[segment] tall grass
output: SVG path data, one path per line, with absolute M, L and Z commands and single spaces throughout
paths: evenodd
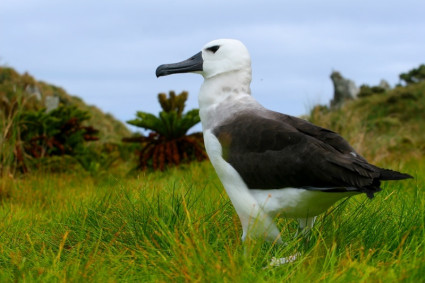
M 140 173 L 136 176 L 126 174 L 127 168 L 119 166 L 96 175 L 82 170 L 52 174 L 41 170 L 19 177 L 12 171 L 20 127 L 13 126 L 13 119 L 8 116 L 0 121 L 1 144 L 0 209 L 0 282 L 21 281 L 25 282 L 42 281 L 112 282 L 119 281 L 159 282 L 280 282 L 284 281 L 301 282 L 418 282 L 423 281 L 425 270 L 425 172 L 424 152 L 425 136 L 424 97 L 425 83 L 402 90 L 396 89 L 382 95 L 369 97 L 348 103 L 338 111 L 322 111 L 317 107 L 310 118 L 313 122 L 341 133 L 359 152 L 374 163 L 413 175 L 416 179 L 384 183 L 383 189 L 372 201 L 362 194 L 338 203 L 326 213 L 320 216 L 308 239 L 300 237 L 294 238 L 298 225 L 293 219 L 277 219 L 286 246 L 258 241 L 242 243 L 239 219 L 212 168 L 208 162 L 187 165 L 160 173 Z M 267 268 L 272 257 L 286 257 L 301 252 L 296 261 L 274 268 Z
M 372 162 L 381 165 L 409 160 L 422 160 L 425 152 L 425 81 L 417 84 L 396 88 L 383 93 L 357 99 L 346 103 L 339 109 L 331 111 L 323 107 L 316 107 L 312 109 L 309 119 L 313 123 L 340 133 L 361 154 L 365 156 Z
M 144 174 L 134 177 L 112 174 L 100 178 L 73 174 L 41 175 L 33 174 L 22 180 L 6 179 L 4 183 L 8 190 L 8 198 L 3 198 L 0 208 L 0 281 L 121 281 L 162 282 L 166 281 L 241 282 L 323 281 L 327 282 L 414 281 L 421 280 L 425 271 L 425 225 L 424 165 L 403 168 L 403 170 L 414 174 L 416 179 L 403 182 L 385 183 L 383 191 L 372 200 L 360 195 L 340 203 L 325 215 L 320 216 L 308 242 L 300 237 L 294 238 L 297 222 L 280 218 L 279 223 L 286 246 L 276 246 L 258 241 L 244 244 L 240 241 L 241 229 L 238 218 L 211 166 L 205 162 L 187 166 L 186 170 L 173 169 L 164 173 Z M 283 257 L 302 252 L 299 260 L 276 268 L 265 268 L 273 257 Z
M 18 87 L 19 88 L 15 88 L 15 92 L 12 97 L 8 97 L 5 95 L 1 96 L 0 113 L 0 177 L 5 176 L 14 176 L 17 168 L 17 155 L 21 154 L 20 131 L 18 117 L 24 110 L 25 104 L 28 102 L 29 98 L 24 95 L 22 89 Z M 2 187 L 0 184 L 0 196 L 2 192 Z

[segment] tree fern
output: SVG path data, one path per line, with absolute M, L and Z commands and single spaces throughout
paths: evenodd
M 206 158 L 201 132 L 187 135 L 187 131 L 200 122 L 199 109 L 193 109 L 185 113 L 183 113 L 188 96 L 188 92 L 183 92 L 177 95 L 171 90 L 168 97 L 163 93 L 158 94 L 158 100 L 162 109 L 158 116 L 145 112 L 140 111 L 136 113 L 137 118 L 132 120 L 127 121 L 127 123 L 150 131 L 148 137 L 125 138 L 124 141 L 131 142 L 140 142 L 143 147 L 139 154 L 139 167 L 143 169 L 150 168 L 164 170 L 166 164 L 170 164 L 178 165 L 183 161 L 202 160 Z

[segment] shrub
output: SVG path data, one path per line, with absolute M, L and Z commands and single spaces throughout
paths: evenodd
M 142 147 L 139 153 L 139 162 L 138 167 L 143 170 L 150 168 L 157 170 L 164 170 L 166 165 L 178 165 L 182 162 L 189 162 L 195 160 L 201 161 L 207 158 L 203 144 L 203 134 L 198 132 L 187 135 L 188 130 L 200 122 L 199 109 L 193 109 L 185 113 L 183 113 L 188 95 L 187 91 L 177 95 L 171 90 L 168 97 L 163 93 L 158 94 L 158 99 L 162 109 L 158 117 L 149 113 L 140 111 L 136 113 L 137 118 L 133 120 L 127 121 L 127 123 L 151 131 L 147 136 L 136 136 L 122 139 L 126 142 L 136 142 L 141 143 Z
M 417 83 L 421 81 L 425 80 L 425 64 L 421 64 L 419 67 L 411 70 L 406 73 L 403 73 L 399 75 L 400 78 L 403 82 L 404 80 L 406 84 L 412 84 Z
M 44 108 L 37 110 L 25 110 L 23 101 L 18 95 L 14 98 L 18 102 L 13 102 L 18 106 L 8 107 L 10 104 L 2 106 L 2 123 L 1 127 L 3 135 L 1 141 L 2 153 L 0 158 L 7 163 L 2 165 L 1 172 L 5 169 L 3 166 L 8 166 L 23 172 L 27 172 L 32 166 L 37 167 L 42 164 L 46 164 L 45 158 L 56 156 L 77 156 L 87 154 L 87 150 L 83 144 L 87 141 L 92 141 L 97 140 L 98 131 L 90 126 L 83 126 L 83 122 L 90 118 L 88 112 L 80 110 L 73 106 L 61 106 L 47 113 Z M 60 166 L 64 166 L 63 162 Z
M 25 152 L 33 157 L 38 158 L 46 156 L 61 155 L 75 155 L 83 146 L 84 141 L 92 141 L 97 140 L 97 130 L 90 126 L 83 126 L 82 123 L 90 118 L 87 112 L 80 110 L 73 106 L 61 106 L 47 113 L 46 114 L 44 109 L 36 111 L 30 111 L 22 113 L 19 118 L 18 117 L 21 130 L 21 138 L 24 143 Z
M 365 97 L 377 94 L 381 94 L 386 92 L 385 88 L 378 86 L 372 86 L 372 87 L 365 84 L 360 86 L 360 92 L 358 93 L 358 97 Z

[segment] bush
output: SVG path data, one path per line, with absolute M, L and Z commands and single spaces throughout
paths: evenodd
M 386 92 L 386 89 L 382 87 L 378 86 L 371 86 L 373 87 L 364 84 L 360 86 L 360 91 L 358 95 L 358 97 L 365 97 L 377 94 L 381 94 Z
M 22 172 L 28 172 L 30 168 L 44 166 L 43 164 L 54 164 L 45 160 L 46 158 L 54 156 L 79 156 L 88 154 L 85 145 L 85 141 L 93 141 L 97 140 L 98 131 L 90 126 L 83 126 L 83 122 L 89 119 L 90 115 L 85 111 L 80 110 L 73 106 L 61 106 L 47 113 L 44 108 L 37 110 L 27 110 L 25 106 L 25 96 L 16 94 L 13 98 L 8 100 L 8 104 L 4 103 L 1 108 L 2 123 L 1 124 L 2 134 L 1 144 L 2 152 L 0 158 L 5 162 L 0 169 L 4 170 L 6 166 L 13 167 L 11 171 L 18 170 Z M 64 166 L 65 163 L 53 162 Z
M 138 168 L 144 170 L 151 167 L 155 170 L 164 170 L 166 165 L 178 165 L 182 162 L 190 162 L 194 160 L 200 161 L 207 158 L 203 144 L 203 135 L 199 132 L 187 135 L 188 130 L 200 122 L 199 109 L 193 109 L 185 113 L 183 113 L 188 95 L 187 91 L 177 95 L 171 90 L 168 97 L 162 93 L 158 94 L 158 99 L 163 111 L 160 112 L 158 117 L 152 114 L 140 111 L 136 113 L 137 118 L 126 122 L 130 124 L 150 131 L 149 136 L 135 136 L 123 139 L 126 142 L 137 142 L 141 144 L 142 148 L 139 153 L 139 161 Z
M 421 64 L 418 68 L 414 69 L 411 70 L 406 73 L 403 73 L 399 75 L 400 79 L 406 83 L 407 84 L 412 84 L 417 83 L 421 81 L 425 80 L 425 65 L 423 64 Z

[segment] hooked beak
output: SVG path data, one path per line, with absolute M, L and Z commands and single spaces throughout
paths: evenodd
M 203 65 L 202 52 L 199 52 L 193 56 L 188 59 L 178 63 L 170 64 L 164 64 L 159 66 L 156 70 L 156 75 L 157 77 L 164 76 L 172 74 L 181 73 L 193 72 L 198 71 L 203 71 Z

